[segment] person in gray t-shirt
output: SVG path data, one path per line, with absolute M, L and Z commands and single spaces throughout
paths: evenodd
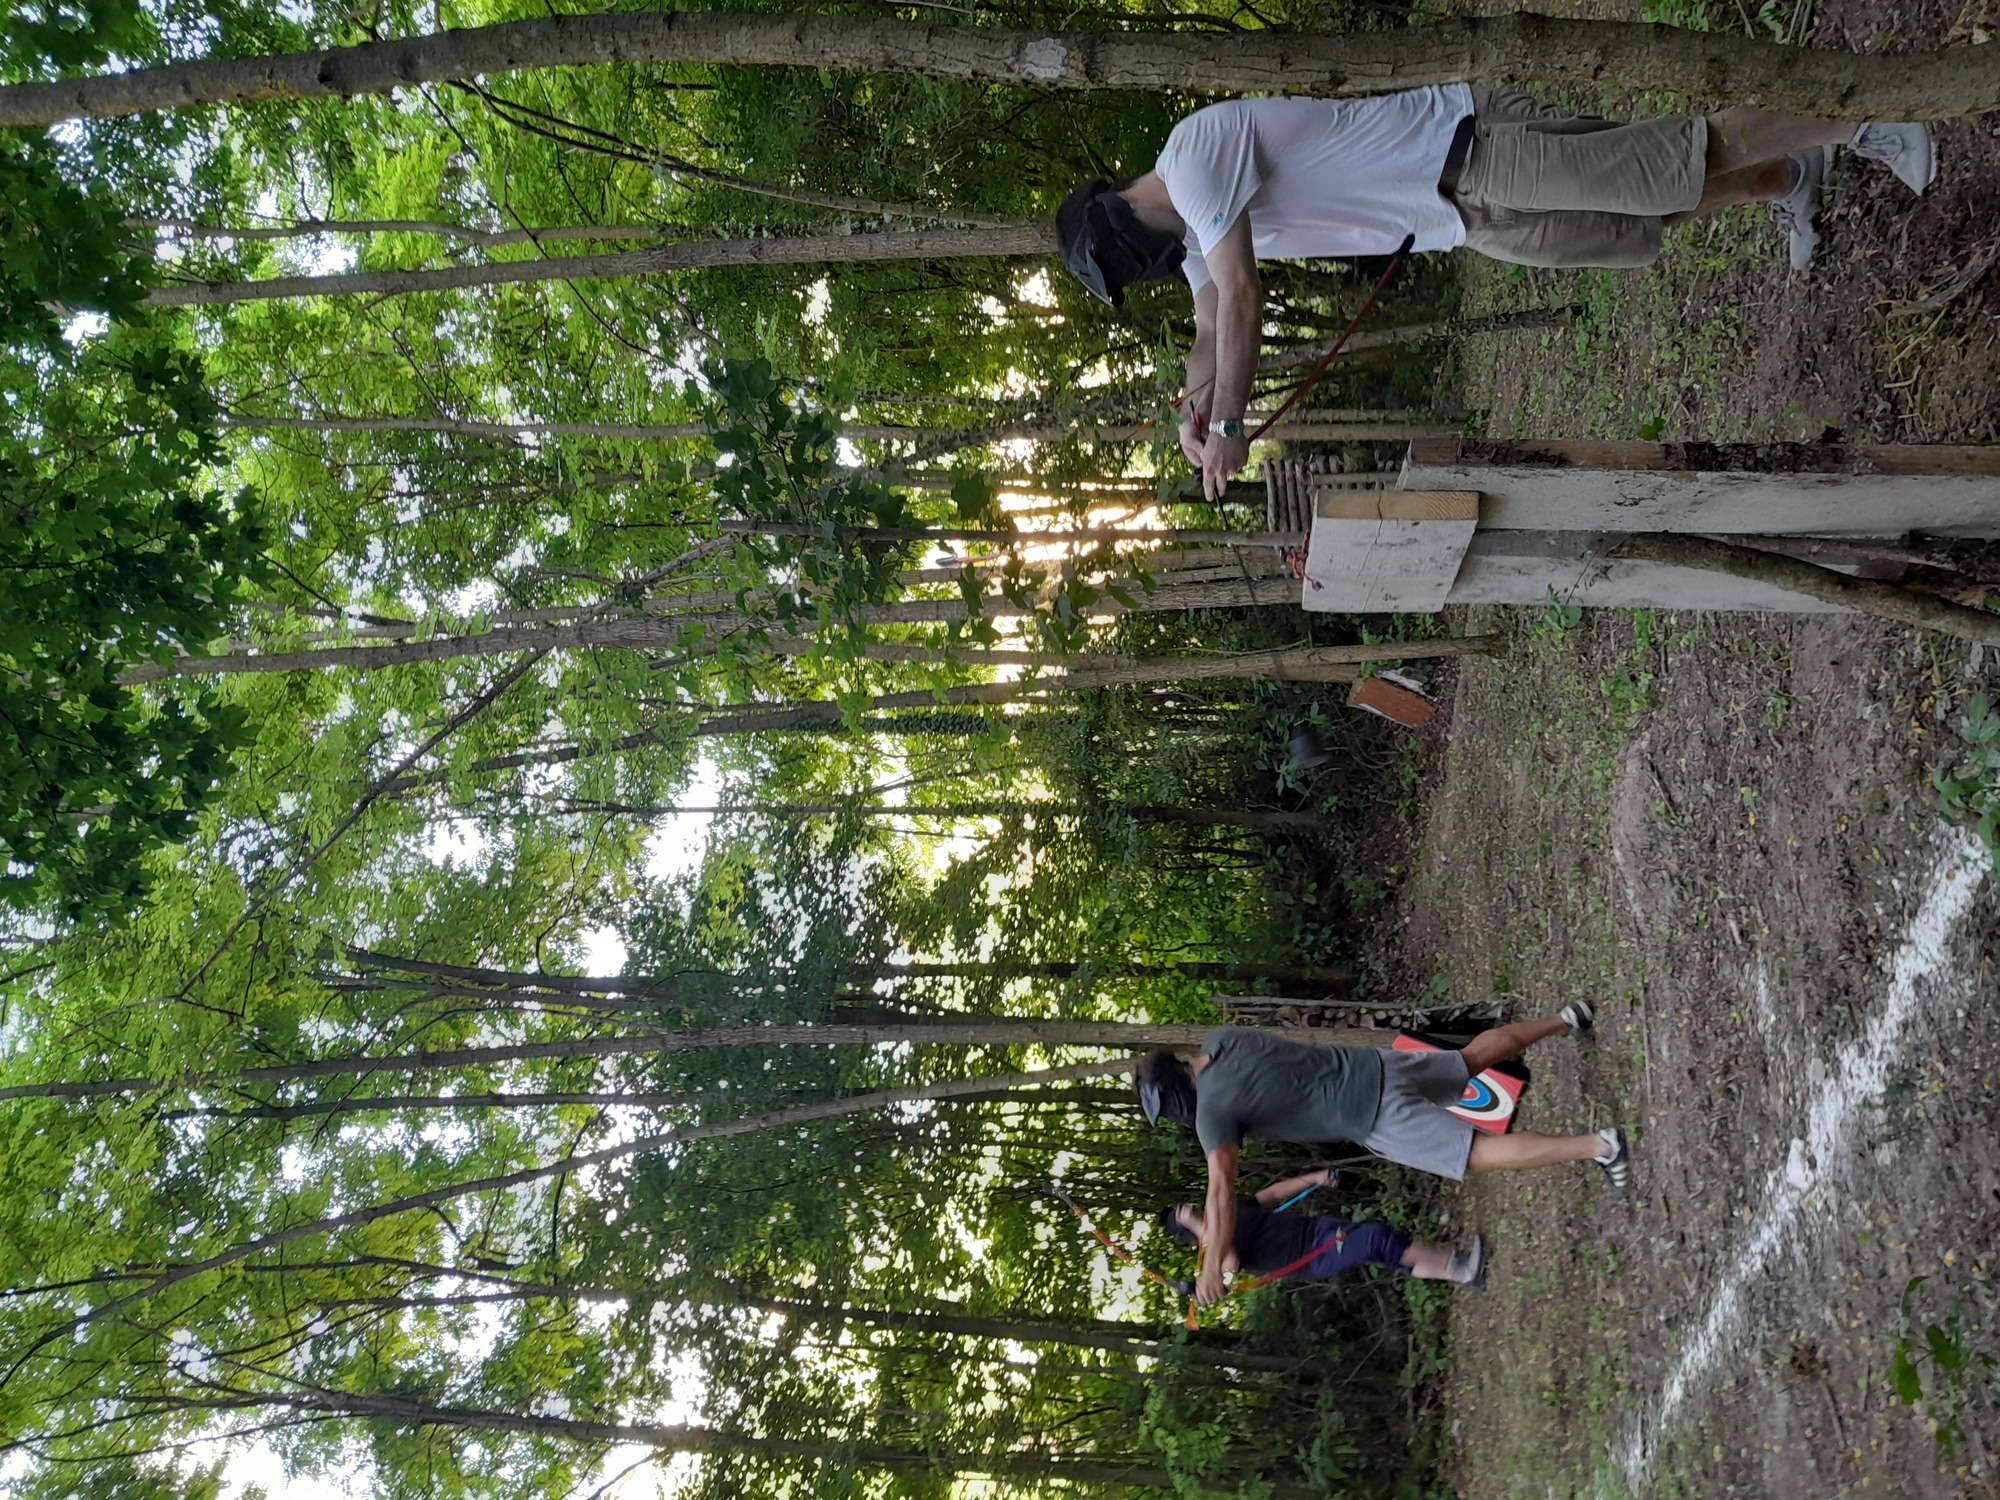
M 1210 1304 L 1224 1296 L 1223 1253 L 1233 1240 L 1240 1145 L 1248 1135 L 1305 1142 L 1351 1141 L 1386 1159 L 1456 1180 L 1469 1171 L 1521 1169 L 1588 1160 L 1600 1165 L 1616 1194 L 1630 1190 L 1629 1152 L 1622 1128 L 1564 1137 L 1520 1130 L 1503 1135 L 1482 1132 L 1447 1107 L 1458 1102 L 1470 1077 L 1552 1036 L 1589 1034 L 1595 1021 L 1591 1005 L 1577 1000 L 1551 1019 L 1521 1022 L 1485 1031 L 1460 1051 L 1402 1052 L 1389 1049 L 1300 1044 L 1274 1033 L 1244 1028 L 1217 1028 L 1192 1062 L 1165 1048 L 1146 1054 L 1134 1076 L 1149 1124 L 1164 1116 L 1194 1128 L 1208 1163 L 1205 1242 L 1210 1248 L 1196 1294 Z

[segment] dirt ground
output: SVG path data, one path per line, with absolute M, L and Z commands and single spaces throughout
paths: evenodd
M 1939 818 L 1928 774 L 1951 757 L 1970 693 L 2000 694 L 2000 658 L 1899 629 L 1835 618 L 1599 613 L 1576 624 L 1524 609 L 1450 622 L 1507 634 L 1505 654 L 1463 664 L 1430 735 L 1435 754 L 1408 875 L 1396 897 L 1402 983 L 1448 974 L 1454 1000 L 1494 992 L 1532 1016 L 1584 994 L 1604 1010 L 1597 1040 L 1539 1047 L 1525 1123 L 1558 1131 L 1621 1123 L 1633 1134 L 1637 1187 L 1620 1203 L 1590 1168 L 1475 1179 L 1446 1199 L 1455 1230 L 1481 1229 L 1495 1250 L 1491 1291 L 1452 1302 L 1450 1372 L 1442 1384 L 1448 1483 L 1461 1496 L 2000 1496 L 2000 1393 L 1979 1360 L 2000 1358 L 2000 977 L 2000 890 Z M 1749 211 L 1676 235 L 1662 265 L 1648 273 L 1470 272 L 1466 312 L 1566 304 L 1571 323 L 1473 340 L 1458 356 L 1448 391 L 1488 436 L 1809 439 L 1834 426 L 1851 441 L 2000 441 L 2000 118 L 1942 128 L 1943 179 L 1917 204 L 1882 170 L 1850 167 L 1814 272 L 1794 277 L 1771 227 Z M 1950 6 L 1838 0 L 1814 15 L 1816 45 L 1937 47 L 1963 15 Z M 1900 1350 L 1925 1398 L 1907 1406 L 1891 1386 Z
M 1444 1406 L 1451 1484 L 1463 1498 L 1625 1493 L 1794 1496 L 1999 1494 L 2000 1408 L 1971 1400 L 1957 1459 L 1942 1466 L 1926 1422 L 1943 1404 L 1904 1408 L 1887 1382 L 1905 1283 L 1929 1275 L 1911 1301 L 1919 1328 L 1960 1310 L 1959 1346 L 2000 1356 L 2000 1167 L 1994 1154 L 2000 1035 L 1992 1026 L 2000 905 L 1981 862 L 1942 871 L 1950 848 L 1924 783 L 1970 690 L 2000 688 L 2000 673 L 1968 673 L 1966 652 L 1863 623 L 1603 614 L 1565 635 L 1515 617 L 1508 654 L 1460 672 L 1414 868 L 1399 895 L 1408 981 L 1443 972 L 1458 999 L 1495 991 L 1532 1016 L 1583 994 L 1604 1013 L 1595 1042 L 1543 1044 L 1523 1122 L 1557 1132 L 1623 1123 L 1634 1138 L 1637 1190 L 1620 1203 L 1589 1168 L 1471 1180 L 1449 1203 L 1457 1231 L 1483 1230 L 1495 1250 L 1489 1294 L 1454 1301 Z M 1961 883 L 1974 893 L 1925 963 L 1911 955 L 1911 923 Z M 1882 1036 L 1902 964 L 1904 1021 Z

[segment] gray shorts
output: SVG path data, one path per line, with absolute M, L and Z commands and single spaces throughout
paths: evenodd
M 1460 1181 L 1465 1175 L 1476 1126 L 1445 1108 L 1459 1101 L 1469 1077 L 1462 1055 L 1456 1051 L 1410 1052 L 1382 1049 L 1383 1089 L 1376 1120 L 1361 1145 L 1375 1155 L 1429 1173 Z
M 1664 216 L 1693 209 L 1701 198 L 1706 171 L 1707 123 L 1702 116 L 1672 116 L 1625 123 L 1574 117 L 1524 95 L 1474 86 L 1474 141 L 1451 197 L 1467 227 L 1466 247 L 1502 261 L 1545 267 L 1629 267 L 1650 264 L 1659 254 Z

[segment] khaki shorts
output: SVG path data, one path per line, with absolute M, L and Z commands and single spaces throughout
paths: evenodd
M 1648 264 L 1659 256 L 1663 216 L 1693 209 L 1700 200 L 1706 170 L 1707 124 L 1701 116 L 1675 116 L 1625 123 L 1574 117 L 1520 94 L 1474 87 L 1474 143 L 1451 196 L 1467 226 L 1466 247 L 1499 260 L 1542 267 L 1630 267 Z

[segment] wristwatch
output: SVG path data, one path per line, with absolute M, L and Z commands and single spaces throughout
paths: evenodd
M 1214 430 L 1225 437 L 1238 438 L 1245 434 L 1241 420 L 1217 420 L 1213 425 Z

